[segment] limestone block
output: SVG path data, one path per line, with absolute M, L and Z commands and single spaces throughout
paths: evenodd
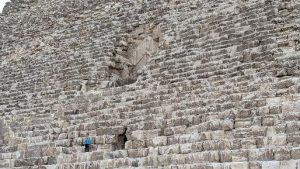
M 291 145 L 293 145 L 293 143 L 299 143 L 300 141 L 300 134 L 288 134 L 287 137 L 287 143 Z
M 57 164 L 57 157 L 55 156 L 52 156 L 48 157 L 47 161 L 47 165 L 50 165 Z
M 181 144 L 180 147 L 180 153 L 183 154 L 191 153 L 192 151 L 192 143 L 187 143 L 189 144 Z
M 274 118 L 272 117 L 264 117 L 262 120 L 262 125 L 265 126 L 273 126 L 274 124 Z
M 246 128 L 250 127 L 252 123 L 251 120 L 236 120 L 234 124 L 234 128 Z
M 232 161 L 235 162 L 240 162 L 249 161 L 247 160 L 251 157 L 248 157 L 248 152 L 245 150 L 233 150 L 231 151 L 232 157 Z
M 287 123 L 286 130 L 287 133 L 295 133 L 295 132 L 300 130 L 300 121 L 295 121 Z
M 118 140 L 117 139 L 116 135 L 105 135 L 105 144 L 108 144 L 117 143 Z
M 280 162 L 278 161 L 263 161 L 262 164 L 262 168 L 260 169 L 281 169 L 279 168 L 280 166 Z
M 287 148 L 275 148 L 274 150 L 273 148 L 274 159 L 280 161 L 284 160 L 288 160 L 292 157 L 290 157 L 291 153 L 289 149 Z
M 261 169 L 262 167 L 260 162 L 249 162 L 249 169 Z
M 58 147 L 59 146 L 65 147 L 69 147 L 71 144 L 70 145 L 70 140 L 66 139 L 64 140 L 59 140 L 55 141 L 55 145 Z
M 135 158 L 146 157 L 148 154 L 149 149 L 130 149 L 132 150 L 128 150 L 128 157 Z
M 276 106 L 281 104 L 282 102 L 282 101 L 281 97 L 275 97 L 271 98 L 267 98 L 266 101 L 267 105 L 272 105 Z
M 225 134 L 223 130 L 219 130 L 217 131 L 212 131 L 211 134 L 211 139 L 216 140 L 221 140 L 225 138 Z
M 236 163 L 235 161 L 235 163 L 231 163 L 231 169 L 249 169 L 249 165 L 248 162 L 240 162 Z
M 145 140 L 130 140 L 126 142 L 125 145 L 125 149 L 133 149 L 144 148 L 146 144 Z
M 265 127 L 253 126 L 252 128 L 251 126 L 252 134 L 255 136 L 266 136 L 266 134 L 267 128 Z
M 192 152 L 199 152 L 203 151 L 203 143 L 201 142 L 195 142 L 197 143 L 192 143 Z
M 291 155 L 292 159 L 300 159 L 300 148 L 293 148 L 291 151 Z
M 244 139 L 242 140 L 241 141 L 241 145 L 243 149 L 253 149 L 257 148 L 256 144 L 256 140 L 254 139 Z
M 131 136 L 133 140 L 140 140 L 151 139 L 159 136 L 161 132 L 158 128 L 157 130 L 150 130 L 146 131 L 138 130 L 132 132 Z
M 94 136 L 95 144 L 105 144 L 105 136 L 96 136 L 95 138 Z
M 167 137 L 165 136 L 159 136 L 161 137 L 156 137 L 152 139 L 153 146 L 163 146 L 167 145 Z
M 68 134 L 66 133 L 63 133 L 59 134 L 58 140 L 59 139 L 60 140 L 67 139 L 68 138 Z
M 223 151 L 219 151 L 220 161 L 220 162 L 224 163 L 225 162 L 231 162 L 232 160 L 232 152 L 230 150 L 227 150 Z
M 234 121 L 233 120 L 225 119 L 225 120 L 220 122 L 220 124 L 223 130 L 225 131 L 229 131 L 233 129 L 234 125 Z
M 179 154 L 175 154 L 171 156 L 169 156 L 170 159 L 169 160 L 171 165 L 174 165 L 185 164 L 185 158 L 184 157 L 186 156 Z
M 10 160 L 1 160 L 0 158 L 0 168 L 10 168 Z
M 287 140 L 287 136 L 284 134 L 279 134 L 281 135 L 276 135 L 272 137 L 272 140 L 271 145 L 274 146 L 283 146 L 287 145 L 287 141 L 285 140 Z
M 282 107 L 277 105 L 273 105 L 275 106 L 270 106 L 269 109 L 270 114 L 280 114 L 282 111 Z
M 286 161 L 280 161 L 280 164 L 279 169 L 297 169 L 297 161 L 295 160 L 288 160 Z
M 214 162 L 218 162 L 219 160 L 219 156 L 218 151 L 211 151 L 209 152 L 203 152 L 201 155 L 204 161 Z
M 158 147 L 158 152 L 160 155 L 169 154 L 178 154 L 180 151 L 180 147 L 179 149 L 180 145 L 178 144 L 175 145 L 163 146 Z
M 273 158 L 273 153 L 271 149 L 267 149 L 263 148 L 261 149 L 252 149 L 248 151 L 249 159 L 249 160 L 254 161 L 262 161 L 273 160 L 274 156 Z
M 167 155 L 162 155 L 164 156 L 159 156 L 159 158 L 157 158 L 157 162 L 158 166 L 169 166 L 167 165 L 171 163 L 170 162 L 171 156 Z

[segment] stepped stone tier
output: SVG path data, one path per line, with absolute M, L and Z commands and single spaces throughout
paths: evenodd
M 120 169 L 131 168 L 148 169 L 152 168 L 181 169 L 300 169 L 300 0 L 13 0 L 5 6 L 0 19 L 0 169 L 29 169 Z M 91 152 L 84 152 L 83 139 L 88 133 L 92 138 Z

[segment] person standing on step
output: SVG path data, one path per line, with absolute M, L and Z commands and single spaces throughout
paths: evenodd
M 90 150 L 91 140 L 89 136 L 89 135 L 88 133 L 84 140 L 85 150 L 85 152 L 89 152 Z

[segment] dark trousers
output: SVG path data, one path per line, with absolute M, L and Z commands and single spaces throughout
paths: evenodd
M 90 145 L 89 144 L 85 144 L 85 152 L 89 152 L 90 150 Z

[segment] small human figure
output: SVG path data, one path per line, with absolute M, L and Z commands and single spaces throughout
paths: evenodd
M 88 133 L 84 140 L 85 150 L 85 152 L 89 152 L 90 150 L 91 140 L 89 136 L 89 135 Z

